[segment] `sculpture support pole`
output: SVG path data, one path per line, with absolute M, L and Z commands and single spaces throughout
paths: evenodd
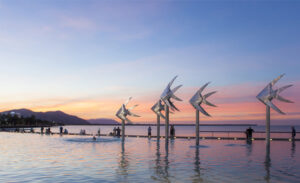
M 160 117 L 161 116 L 157 115 L 157 140 L 161 139 L 160 138 Z
M 266 107 L 266 140 L 268 146 L 270 142 L 270 108 L 267 104 Z
M 196 110 L 196 144 L 198 147 L 199 143 L 199 112 L 200 111 Z
M 166 145 L 168 143 L 169 135 L 169 109 L 168 105 L 165 105 L 165 116 L 166 114 L 165 118 L 166 116 L 165 121 L 165 137 Z
M 124 141 L 125 137 L 125 120 L 122 120 L 122 141 Z

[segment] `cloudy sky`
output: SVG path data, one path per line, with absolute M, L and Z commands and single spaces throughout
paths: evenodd
M 38 1 L 26 0 L 0 0 L 0 76 L 1 80 L 0 101 L 0 110 L 27 108 L 36 111 L 60 110 L 86 119 L 95 118 L 113 118 L 120 105 L 130 96 L 134 97 L 129 105 L 140 104 L 135 111 L 143 117 L 132 120 L 136 122 L 155 122 L 155 116 L 149 109 L 158 99 L 165 86 L 174 76 L 179 75 L 173 86 L 184 84 L 176 95 L 185 101 L 175 103 L 181 111 L 171 115 L 171 121 L 189 122 L 194 120 L 194 111 L 187 101 L 199 87 L 208 81 L 212 82 L 206 91 L 219 90 L 210 100 L 219 108 L 206 107 L 213 118 L 202 117 L 203 121 L 263 120 L 265 107 L 254 96 L 270 81 L 282 73 L 286 73 L 285 77 L 278 82 L 278 87 L 289 83 L 295 84 L 281 95 L 294 101 L 294 104 L 275 103 L 288 114 L 284 116 L 272 112 L 272 119 L 300 120 L 300 35 L 300 3 L 295 1 L 279 2 L 267 2 L 227 1 L 222 3 L 215 1 L 210 3 L 203 1 L 146 1 L 140 0 L 132 1 L 48 0 Z

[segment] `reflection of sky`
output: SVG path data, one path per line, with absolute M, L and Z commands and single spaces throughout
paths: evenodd
M 168 154 L 163 139 L 158 145 L 156 140 L 149 140 L 146 138 L 127 138 L 123 149 L 120 139 L 114 137 L 115 141 L 105 142 L 101 142 L 102 137 L 95 142 L 89 137 L 61 136 L 57 135 L 49 136 L 46 135 L 1 133 L 0 137 L 7 140 L 1 143 L 2 153 L 0 157 L 0 173 L 2 182 L 6 182 L 12 180 L 16 182 L 34 182 L 38 181 L 47 182 L 98 182 L 99 180 L 103 182 L 139 182 L 142 180 L 145 182 L 159 182 L 167 180 L 171 182 L 199 182 L 199 180 L 207 182 L 234 182 L 237 180 L 240 182 L 267 182 L 264 177 L 269 177 L 271 182 L 279 182 L 283 180 L 286 182 L 297 182 L 299 179 L 300 157 L 298 152 L 300 151 L 300 145 L 297 141 L 294 145 L 290 142 L 280 141 L 271 141 L 270 157 L 271 161 L 269 166 L 265 165 L 266 150 L 264 141 L 254 141 L 251 145 L 247 145 L 245 141 L 209 140 L 200 141 L 201 147 L 198 152 L 192 147 L 196 142 L 193 140 L 183 140 L 177 139 L 169 143 Z M 73 140 L 78 139 L 78 142 Z M 87 140 L 80 140 L 82 138 Z
M 240 2 L 233 3 L 167 2 L 135 2 L 63 1 L 46 1 L 40 2 L 20 1 L 0 1 L 0 75 L 2 79 L 2 88 L 0 94 L 2 110 L 14 108 L 30 108 L 34 110 L 62 110 L 84 118 L 113 117 L 120 104 L 129 96 L 133 96 L 141 105 L 139 111 L 143 117 L 136 121 L 150 121 L 153 117 L 149 109 L 158 97 L 166 84 L 175 75 L 179 75 L 178 82 L 186 87 L 177 93 L 186 101 L 180 106 L 182 112 L 173 116 L 178 121 L 191 121 L 193 113 L 187 101 L 193 91 L 207 81 L 213 81 L 212 86 L 219 90 L 213 99 L 220 108 L 208 110 L 219 120 L 256 119 L 245 114 L 255 114 L 261 119 L 263 106 L 253 98 L 262 86 L 281 73 L 287 73 L 281 83 L 293 83 L 299 85 L 299 28 L 299 3 L 295 2 L 260 3 Z M 298 86 L 290 89 L 289 97 L 298 103 L 290 105 L 282 105 L 282 109 L 288 113 L 299 112 Z M 299 119 L 299 114 L 286 117 Z

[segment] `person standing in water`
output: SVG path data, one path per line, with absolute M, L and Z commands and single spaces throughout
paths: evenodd
M 252 138 L 252 134 L 254 131 L 250 126 L 246 131 L 246 136 L 247 140 L 251 140 Z
M 41 130 L 41 134 L 45 133 L 44 132 L 44 127 L 42 125 Z
M 60 134 L 64 133 L 63 132 L 63 128 L 64 127 L 60 126 Z
M 175 136 L 175 130 L 174 125 L 171 125 L 170 134 L 171 138 L 174 138 Z
M 99 127 L 97 134 L 98 132 L 98 136 L 100 136 L 100 129 Z
M 148 128 L 148 137 L 151 137 L 151 132 L 152 130 L 150 126 Z
M 121 130 L 118 126 L 116 130 L 117 132 L 117 136 L 120 137 L 121 131 Z
M 294 141 L 295 140 L 296 132 L 295 127 L 293 126 L 291 127 L 292 131 L 292 140 Z

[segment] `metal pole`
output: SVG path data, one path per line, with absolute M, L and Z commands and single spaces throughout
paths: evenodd
M 270 108 L 267 104 L 266 109 L 266 141 L 268 145 L 270 142 Z
M 160 117 L 161 116 L 157 115 L 157 140 L 161 139 L 160 138 Z
M 125 139 L 125 120 L 122 120 L 122 141 L 126 140 Z
M 168 143 L 169 135 L 169 108 L 166 104 L 165 106 L 165 113 L 166 117 L 165 122 L 165 137 L 166 145 Z
M 199 143 L 199 112 L 200 111 L 196 110 L 196 144 L 198 147 Z

